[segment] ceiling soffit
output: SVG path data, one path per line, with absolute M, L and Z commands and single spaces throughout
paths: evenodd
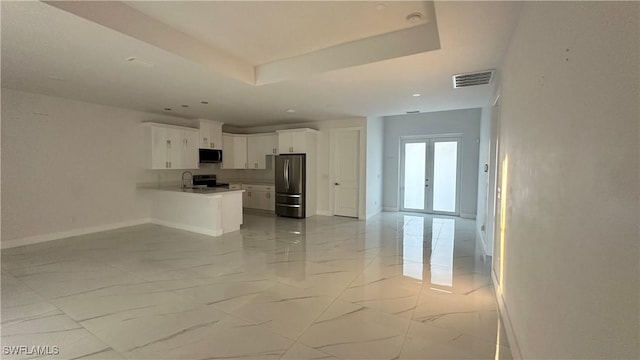
M 426 13 L 426 20 L 423 24 L 332 46 L 308 53 L 254 66 L 247 61 L 220 50 L 203 41 L 178 30 L 119 1 L 45 1 L 48 4 L 142 41 L 204 66 L 220 74 L 247 84 L 261 85 L 299 78 L 315 74 L 407 56 L 440 49 L 440 42 L 433 2 L 424 2 Z

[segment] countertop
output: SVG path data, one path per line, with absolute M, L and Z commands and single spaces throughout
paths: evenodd
M 221 195 L 225 193 L 244 192 L 244 190 L 231 190 L 227 188 L 219 187 L 203 187 L 187 188 L 183 189 L 179 186 L 146 186 L 140 187 L 141 189 L 150 190 L 165 191 L 174 192 L 207 196 Z
M 219 182 L 224 183 L 234 184 L 251 185 L 252 185 L 276 186 L 274 182 L 264 181 L 257 181 L 237 180 L 219 180 Z

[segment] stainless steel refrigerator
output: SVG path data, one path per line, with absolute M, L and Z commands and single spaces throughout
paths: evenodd
M 305 155 L 300 154 L 294 155 L 282 155 L 276 156 L 275 171 L 276 202 L 275 207 L 277 215 L 281 216 L 299 218 L 305 218 L 306 213 L 305 210 L 305 198 L 306 170 Z

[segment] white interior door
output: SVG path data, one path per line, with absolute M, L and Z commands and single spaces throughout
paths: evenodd
M 460 166 L 459 152 L 460 140 L 456 138 L 415 138 L 401 140 L 401 164 L 402 168 L 400 189 L 401 201 L 401 210 L 406 211 L 413 211 L 451 215 L 458 215 Z
M 359 154 L 360 142 L 359 130 L 354 129 L 352 130 L 341 130 L 334 133 L 334 190 L 334 214 L 339 216 L 358 217 L 359 197 Z

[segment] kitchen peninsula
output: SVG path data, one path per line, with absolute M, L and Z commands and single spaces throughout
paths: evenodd
M 146 191 L 150 201 L 150 215 L 152 223 L 202 234 L 212 236 L 221 236 L 222 234 L 239 230 L 243 221 L 242 206 L 242 194 L 245 190 L 232 190 L 224 188 L 182 188 L 178 185 L 171 186 L 144 187 L 140 189 Z

